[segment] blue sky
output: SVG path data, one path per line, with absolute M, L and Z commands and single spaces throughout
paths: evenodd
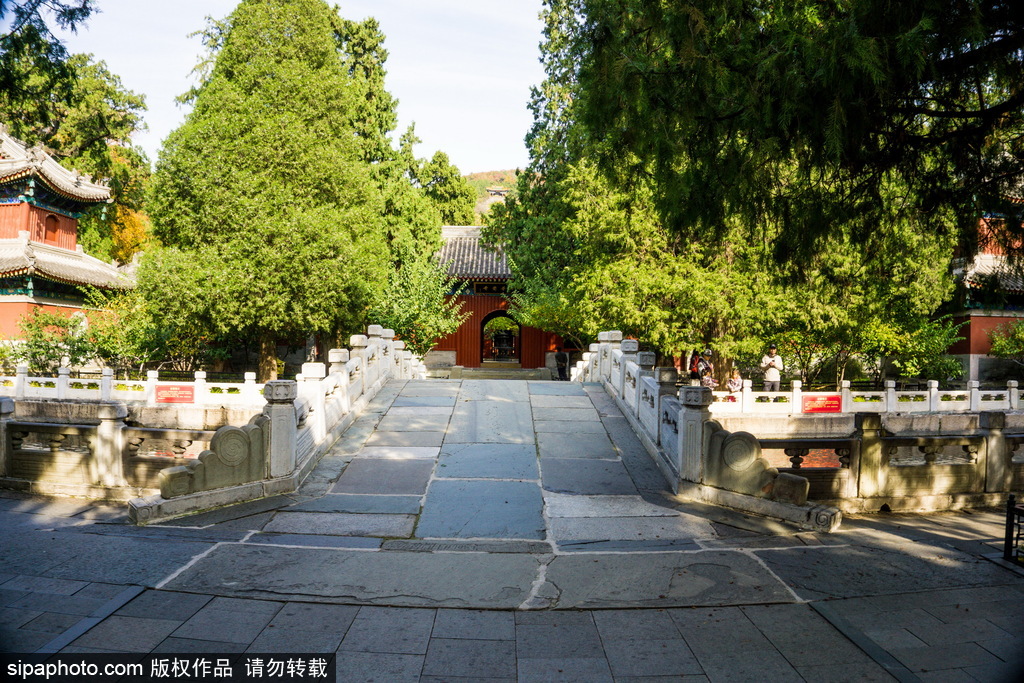
M 446 152 L 463 173 L 524 167 L 528 159 L 523 140 L 532 120 L 526 106 L 530 87 L 543 80 L 538 48 L 541 39 L 540 0 L 338 0 L 342 15 L 353 20 L 376 16 L 388 41 L 387 89 L 399 99 L 398 112 L 400 120 L 395 139 L 412 121 L 422 142 L 416 155 L 429 158 L 437 149 Z M 190 73 L 202 51 L 199 39 L 187 35 L 204 27 L 206 15 L 221 18 L 232 12 L 238 0 L 98 0 L 100 11 L 77 34 L 65 36 L 69 51 L 91 53 L 122 79 L 125 88 L 146 95 L 148 132 L 140 134 L 136 141 L 155 163 L 162 140 L 183 121 L 186 111 L 173 100 L 193 84 Z

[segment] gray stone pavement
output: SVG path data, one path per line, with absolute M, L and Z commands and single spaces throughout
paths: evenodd
M 130 527 L 122 509 L 11 494 L 0 496 L 0 652 L 303 652 L 336 653 L 338 680 L 545 680 L 872 681 L 876 680 L 1019 681 L 1024 657 L 1024 575 L 986 558 L 999 552 L 1003 520 L 999 511 L 848 517 L 837 534 L 809 533 L 727 510 L 677 501 L 616 408 L 598 387 L 567 383 L 469 380 L 391 383 L 318 465 L 300 492 L 147 527 Z

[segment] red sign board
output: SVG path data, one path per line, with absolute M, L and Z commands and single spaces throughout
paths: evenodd
M 158 385 L 156 388 L 156 403 L 193 403 L 195 390 L 193 385 Z
M 841 394 L 820 394 L 818 395 L 806 395 L 802 396 L 802 413 L 837 413 L 842 412 L 842 399 Z

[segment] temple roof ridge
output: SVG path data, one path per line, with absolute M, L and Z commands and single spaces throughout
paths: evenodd
M 26 176 L 39 176 L 55 191 L 83 202 L 108 202 L 112 199 L 110 189 L 105 185 L 92 181 L 91 177 L 65 168 L 39 145 L 30 147 L 8 133 L 6 126 L 0 125 L 0 183 Z

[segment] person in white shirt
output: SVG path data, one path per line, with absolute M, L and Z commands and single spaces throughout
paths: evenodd
M 777 348 L 775 344 L 770 344 L 767 356 L 763 356 L 761 363 L 761 367 L 764 372 L 764 377 L 765 391 L 775 392 L 780 390 L 781 378 L 781 372 L 784 368 L 784 364 L 781 356 L 777 355 Z

